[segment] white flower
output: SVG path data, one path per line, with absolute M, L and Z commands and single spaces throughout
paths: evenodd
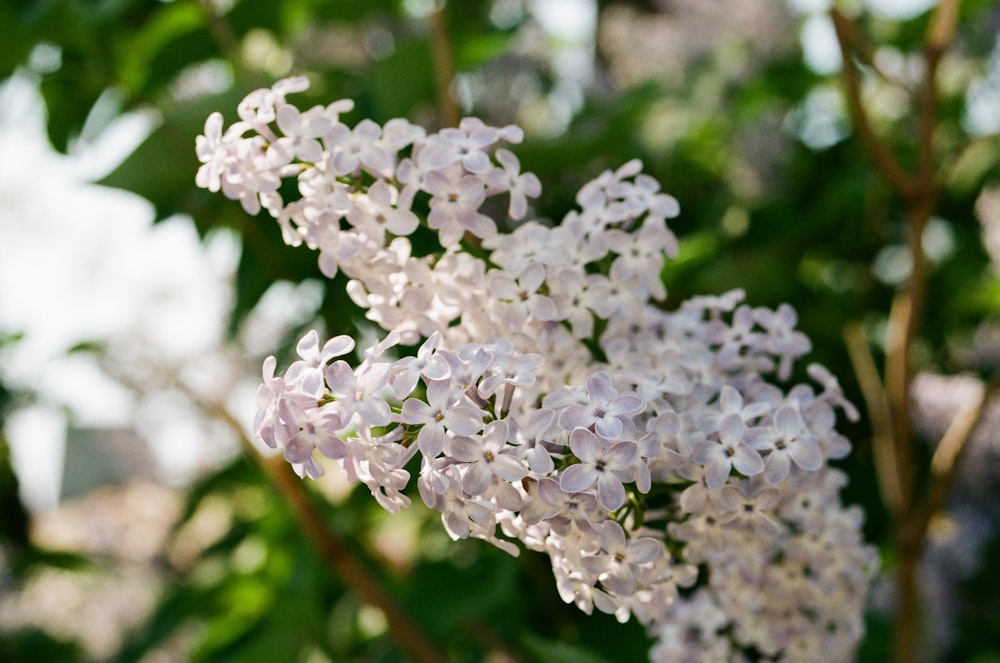
M 346 216 L 349 223 L 380 245 L 384 244 L 384 236 L 387 231 L 397 236 L 408 236 L 419 226 L 419 218 L 409 210 L 396 208 L 394 204 L 397 194 L 394 188 L 380 179 L 369 188 L 366 195 L 356 196 Z
M 613 520 L 603 522 L 600 528 L 602 553 L 582 558 L 582 564 L 588 571 L 596 576 L 607 590 L 619 596 L 631 596 L 637 590 L 636 573 L 640 565 L 648 564 L 665 552 L 662 542 L 650 537 L 627 538 L 624 530 L 620 524 Z
M 323 153 L 323 147 L 317 139 L 324 135 L 332 128 L 333 124 L 323 107 L 317 106 L 303 113 L 291 104 L 283 104 L 277 107 L 276 120 L 278 127 L 284 135 L 272 143 L 268 149 L 268 156 L 275 165 L 284 165 L 297 158 L 307 162 L 315 162 L 321 160 Z
M 520 220 L 526 215 L 528 207 L 527 198 L 534 198 L 539 196 L 541 192 L 541 183 L 533 173 L 521 173 L 519 159 L 507 149 L 498 149 L 495 154 L 496 159 L 502 164 L 503 168 L 494 168 L 487 174 L 486 185 L 490 191 L 504 191 L 509 193 L 510 200 L 508 208 L 508 215 L 515 220 Z
M 587 378 L 587 399 L 583 404 L 567 406 L 559 415 L 558 424 L 567 430 L 593 427 L 598 434 L 609 439 L 619 439 L 625 430 L 625 423 L 629 415 L 637 413 L 643 409 L 644 403 L 638 395 L 633 393 L 619 393 L 612 385 L 610 377 L 606 373 L 598 372 Z
M 357 414 L 367 426 L 383 426 L 389 424 L 392 419 L 391 411 L 386 401 L 376 393 L 388 384 L 390 365 L 385 363 L 362 364 L 355 372 L 345 361 L 336 361 L 328 366 L 325 371 L 325 379 L 331 391 L 339 397 L 345 420 L 349 421 L 351 415 Z
M 811 438 L 799 414 L 793 407 L 783 406 L 774 413 L 771 426 L 755 428 L 747 432 L 746 440 L 753 448 L 767 453 L 765 460 L 765 476 L 770 483 L 777 483 L 782 481 L 788 476 L 792 462 L 804 470 L 811 471 L 817 470 L 823 463 L 823 456 L 815 440 Z
M 447 438 L 446 432 L 449 431 L 456 435 L 465 436 L 474 435 L 482 430 L 485 413 L 473 405 L 460 394 L 455 394 L 447 380 L 431 381 L 427 387 L 426 401 L 412 397 L 404 401 L 401 408 L 400 419 L 405 424 L 422 426 L 416 437 L 418 446 L 425 457 L 432 458 L 440 454 L 444 448 Z
M 364 119 L 352 130 L 340 123 L 335 124 L 327 134 L 330 155 L 328 164 L 331 171 L 338 175 L 351 175 L 361 167 L 375 177 L 385 177 L 392 173 L 394 166 L 392 157 L 379 143 L 382 131 L 381 127 L 373 121 Z
M 441 170 L 454 163 L 460 163 L 470 173 L 481 175 L 486 173 L 491 167 L 490 159 L 485 149 L 494 143 L 499 139 L 499 131 L 482 123 L 477 126 L 467 126 L 468 131 L 461 128 L 445 128 L 427 140 L 425 149 L 427 162 L 432 169 Z
M 415 357 L 404 357 L 396 361 L 392 366 L 393 384 L 393 390 L 396 397 L 402 399 L 409 395 L 413 390 L 421 377 L 428 381 L 448 380 L 451 374 L 451 367 L 444 355 L 436 352 L 441 340 L 440 332 L 435 332 L 421 345 Z
M 638 448 L 634 442 L 626 441 L 610 444 L 600 439 L 593 433 L 583 428 L 577 428 L 570 434 L 570 448 L 579 461 L 565 469 L 560 478 L 560 487 L 567 492 L 579 492 L 590 489 L 596 482 L 600 501 L 608 510 L 616 510 L 625 503 L 626 495 L 622 481 L 614 472 L 630 469 L 639 459 Z
M 538 292 L 545 279 L 545 267 L 538 263 L 532 263 L 524 268 L 516 278 L 501 270 L 491 270 L 487 275 L 488 286 L 492 295 L 497 299 L 506 303 L 502 316 L 504 327 L 511 332 L 520 331 L 530 319 L 541 321 L 550 321 L 557 318 L 557 309 L 555 304 L 549 297 Z
M 457 244 L 466 231 L 481 239 L 487 239 L 495 236 L 497 231 L 495 221 L 480 212 L 479 208 L 485 199 L 484 182 L 476 175 L 465 175 L 457 179 L 448 177 L 437 171 L 432 171 L 426 174 L 424 186 L 425 190 L 433 196 L 430 201 L 430 212 L 427 218 L 428 226 L 438 231 L 441 244 L 446 248 Z
M 719 442 L 706 440 L 696 445 L 694 451 L 694 462 L 706 465 L 705 483 L 711 491 L 720 488 L 725 482 L 733 468 L 745 476 L 752 476 L 764 471 L 764 463 L 759 453 L 751 447 L 742 443 L 746 427 L 742 419 L 738 415 L 732 414 L 723 418 L 719 432 Z
M 456 459 L 468 463 L 464 470 L 462 484 L 463 489 L 471 495 L 477 496 L 485 494 L 495 477 L 508 482 L 518 481 L 528 474 L 528 469 L 525 463 L 515 455 L 514 447 L 508 445 L 509 430 L 505 421 L 499 420 L 488 423 L 481 437 L 454 437 L 449 444 L 450 455 Z

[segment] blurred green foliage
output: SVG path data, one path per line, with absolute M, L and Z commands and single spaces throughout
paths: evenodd
M 691 59 L 680 82 L 656 80 L 625 88 L 606 85 L 588 88 L 562 132 L 529 134 L 517 151 L 524 169 L 537 173 L 546 189 L 534 213 L 556 221 L 570 209 L 578 186 L 604 169 L 637 157 L 683 206 L 673 227 L 681 239 L 681 256 L 663 272 L 672 305 L 690 295 L 744 288 L 753 304 L 793 303 L 815 348 L 810 358 L 835 369 L 853 401 L 860 401 L 840 334 L 847 321 L 863 322 L 877 348 L 894 287 L 874 270 L 888 247 L 903 242 L 903 209 L 874 170 L 841 109 L 827 109 L 829 139 L 815 128 L 826 116 L 814 104 L 838 82 L 809 69 L 794 46 L 737 72 L 714 54 Z M 49 139 L 59 151 L 96 135 L 122 112 L 153 110 L 160 119 L 149 137 L 99 184 L 130 190 L 152 202 L 158 219 L 189 214 L 201 234 L 222 228 L 237 232 L 242 242 L 231 327 L 234 331 L 273 282 L 321 279 L 312 254 L 283 246 L 277 226 L 267 218 L 248 218 L 237 204 L 194 187 L 194 141 L 210 111 L 220 110 L 230 119 L 241 96 L 288 73 L 309 74 L 313 84 L 302 104 L 354 98 L 353 122 L 366 117 L 382 122 L 399 115 L 434 126 L 437 92 L 431 54 L 434 35 L 421 11 L 427 3 L 392 0 L 236 0 L 230 3 L 190 0 L 5 0 L 0 6 L 0 78 L 19 72 L 36 78 L 46 104 Z M 163 599 L 148 621 L 130 637 L 114 661 L 135 661 L 179 638 L 189 640 L 193 661 L 402 661 L 382 628 L 315 553 L 264 474 L 245 457 L 192 485 L 178 532 L 212 499 L 230 503 L 233 515 L 224 534 L 186 567 L 170 569 Z M 530 553 L 516 560 L 478 541 L 445 545 L 434 517 L 420 521 L 417 557 L 409 567 L 383 568 L 371 534 L 386 515 L 360 490 L 340 502 L 313 500 L 325 521 L 351 543 L 421 626 L 458 661 L 477 661 L 499 646 L 521 659 L 554 663 L 645 660 L 649 642 L 636 624 L 619 625 L 606 615 L 585 616 L 559 601 L 544 559 Z M 983 187 L 1000 179 L 1000 138 L 971 136 L 964 122 L 968 84 L 985 73 L 998 22 L 995 2 L 964 2 L 952 74 L 958 83 L 943 87 L 938 147 L 941 164 L 961 152 L 946 180 L 938 221 L 948 247 L 934 263 L 921 351 L 922 365 L 949 372 L 980 369 L 962 351 L 980 324 L 1000 314 L 1000 281 L 982 245 L 973 206 Z M 532 17 L 523 2 L 449 2 L 445 15 L 457 72 L 489 82 L 497 72 L 516 72 L 538 100 L 557 93 L 560 74 L 546 48 L 522 49 Z M 951 660 L 990 661 L 999 656 L 996 593 L 973 589 L 964 594 Z M 844 497 L 866 509 L 868 539 L 885 543 L 886 517 L 879 503 L 865 422 L 845 428 L 857 451 L 842 464 L 852 479 Z M 466 111 L 494 122 L 520 122 L 531 113 L 514 87 L 476 85 L 462 98 Z M 904 21 L 864 14 L 860 23 L 886 52 L 903 58 L 921 46 L 929 15 Z M 0 638 L 0 660 L 83 660 L 76 648 L 38 630 Z M 4 551 L 30 551 L 15 482 L 0 439 L 0 509 Z M 360 317 L 337 281 L 327 286 L 322 311 L 329 333 L 352 332 Z M 879 121 L 883 135 L 908 166 L 915 162 L 912 113 L 906 108 Z M 860 660 L 885 661 L 889 627 L 873 616 Z M 997 586 L 996 572 L 987 564 L 969 587 Z M 498 5 L 520 8 L 497 20 Z

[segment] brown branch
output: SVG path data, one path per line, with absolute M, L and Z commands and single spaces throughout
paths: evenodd
M 897 617 L 894 648 L 894 662 L 899 663 L 912 663 L 917 660 L 920 643 L 920 591 L 918 575 L 920 561 L 933 517 L 944 507 L 972 433 L 981 420 L 987 405 L 1000 386 L 996 379 L 988 388 L 984 388 L 976 402 L 956 413 L 932 457 L 930 481 L 923 504 L 919 507 L 914 506 L 911 516 L 905 520 L 898 534 L 899 562 L 897 569 Z
M 886 333 L 885 382 L 887 401 L 892 414 L 892 441 L 895 461 L 896 480 L 900 488 L 901 509 L 897 526 L 906 520 L 914 502 L 914 462 L 910 394 L 911 372 L 909 351 L 913 341 L 916 322 L 913 303 L 914 284 L 921 282 L 913 276 L 922 269 L 916 265 L 920 258 L 915 257 L 909 285 L 895 295 L 890 309 Z
M 972 435 L 983 416 L 990 402 L 1000 389 L 1000 379 L 994 379 L 989 385 L 985 386 L 975 402 L 957 412 L 939 443 L 931 460 L 930 484 L 921 517 L 917 522 L 917 533 L 921 538 L 925 537 L 930 521 L 936 513 L 944 507 Z
M 428 20 L 431 34 L 431 45 L 436 87 L 436 92 L 439 120 L 443 127 L 453 127 L 459 124 L 461 113 L 454 94 L 454 83 L 455 77 L 454 64 L 451 41 L 445 18 L 445 7 L 442 2 L 435 11 L 431 13 Z
M 942 0 L 935 11 L 925 38 L 925 70 L 916 103 L 919 162 L 916 176 L 911 180 L 912 188 L 903 195 L 909 209 L 908 246 L 912 261 L 912 269 L 905 288 L 896 295 L 890 315 L 886 368 L 886 384 L 894 419 L 896 449 L 899 455 L 902 483 L 906 499 L 903 516 L 895 522 L 899 561 L 897 572 L 897 609 L 894 639 L 894 662 L 911 663 L 919 658 L 921 630 L 920 592 L 918 571 L 930 521 L 934 513 L 946 500 L 962 450 L 981 412 L 980 405 L 955 418 L 938 450 L 943 455 L 935 457 L 940 474 L 935 475 L 932 465 L 932 477 L 922 506 L 913 497 L 912 455 L 914 442 L 912 432 L 910 394 L 912 372 L 909 351 L 918 335 L 925 302 L 928 276 L 927 259 L 922 246 L 922 235 L 938 203 L 939 185 L 934 170 L 935 155 L 934 140 L 938 122 L 937 72 L 942 57 L 954 37 L 958 14 L 958 0 Z
M 859 59 L 869 67 L 885 81 L 902 89 L 912 94 L 914 91 L 909 83 L 894 76 L 885 71 L 878 63 L 875 47 L 867 38 L 857 24 L 850 20 L 844 20 L 840 24 L 845 42 L 851 47 Z
M 895 521 L 904 509 L 903 491 L 900 481 L 899 463 L 893 438 L 892 414 L 885 389 L 883 385 L 860 323 L 852 322 L 845 326 L 843 333 L 848 354 L 862 393 L 873 430 L 872 451 L 878 483 L 883 502 Z
M 849 113 L 862 141 L 868 150 L 876 166 L 893 188 L 905 199 L 909 199 L 913 194 L 914 186 L 910 176 L 903 168 L 875 130 L 862 103 L 859 72 L 853 60 L 852 39 L 851 35 L 858 31 L 852 21 L 835 7 L 830 10 L 842 57 L 842 71 Z
M 381 610 L 385 616 L 388 629 L 396 643 L 416 663 L 447 663 L 448 658 L 431 643 L 406 613 L 398 607 L 395 600 L 363 562 L 356 556 L 347 542 L 334 532 L 322 518 L 307 494 L 303 480 L 296 476 L 289 465 L 280 456 L 266 457 L 259 453 L 249 440 L 242 426 L 222 404 L 210 403 L 189 392 L 190 396 L 211 415 L 227 423 L 239 437 L 247 454 L 256 460 L 289 505 L 301 528 L 327 563 L 348 589 L 360 598 Z
M 324 521 L 308 496 L 304 481 L 295 475 L 290 466 L 281 456 L 266 457 L 260 453 L 250 440 L 242 423 L 233 416 L 224 403 L 204 395 L 180 376 L 180 368 L 159 363 L 158 358 L 150 356 L 149 361 L 150 374 L 162 381 L 162 386 L 175 390 L 184 395 L 207 416 L 226 424 L 238 438 L 246 455 L 258 463 L 289 506 L 300 527 L 328 565 L 350 592 L 384 612 L 389 633 L 399 647 L 414 663 L 448 663 L 448 657 L 429 640 L 406 613 L 401 610 L 379 580 L 346 542 Z M 118 362 L 105 361 L 104 370 L 137 393 L 148 390 L 135 376 L 121 369 Z M 110 355 L 102 353 L 102 357 L 107 360 Z
M 960 0 L 940 0 L 928 28 L 925 43 L 927 48 L 941 54 L 949 48 L 955 36 L 960 10 Z

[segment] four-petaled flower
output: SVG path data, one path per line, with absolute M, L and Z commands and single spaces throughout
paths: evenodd
M 764 470 L 765 465 L 758 451 L 743 442 L 746 427 L 741 417 L 735 413 L 723 417 L 718 435 L 720 441 L 704 440 L 695 445 L 693 458 L 695 462 L 706 465 L 705 482 L 709 489 L 716 490 L 724 484 L 733 468 L 746 476 L 756 475 Z
M 599 498 L 604 507 L 612 511 L 622 506 L 626 500 L 626 493 L 621 478 L 614 472 L 627 470 L 639 460 L 638 446 L 632 441 L 623 441 L 612 444 L 584 428 L 576 428 L 570 435 L 570 448 L 579 461 L 565 469 L 560 479 L 560 485 L 563 490 L 569 492 L 578 492 L 586 490 L 597 484 Z
M 628 416 L 641 411 L 644 405 L 643 399 L 634 393 L 619 393 L 613 386 L 610 376 L 600 371 L 587 378 L 587 402 L 566 407 L 560 415 L 558 421 L 559 425 L 568 430 L 593 427 L 596 433 L 608 439 L 619 439 L 625 430 L 625 422 Z

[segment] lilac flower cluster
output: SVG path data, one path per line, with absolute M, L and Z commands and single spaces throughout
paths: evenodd
M 845 475 L 827 464 L 848 454 L 851 445 L 835 428 L 837 412 L 857 418 L 832 375 L 818 364 L 807 367 L 815 384 L 780 388 L 810 346 L 788 305 L 774 310 L 748 306 L 741 291 L 692 299 L 670 312 L 653 304 L 667 297 L 659 274 L 679 247 L 666 221 L 679 213 L 678 203 L 633 161 L 586 184 L 577 195 L 578 207 L 555 226 L 524 219 L 542 187 L 503 145 L 521 141 L 521 129 L 490 127 L 472 117 L 432 135 L 400 118 L 380 126 L 366 119 L 351 129 L 340 121 L 348 100 L 300 111 L 284 98 L 307 87 L 305 79 L 289 79 L 250 95 L 239 107 L 240 120 L 224 131 L 221 115 L 212 114 L 197 145 L 200 185 L 240 201 L 249 214 L 265 209 L 279 221 L 286 243 L 314 248 L 324 275 L 347 274 L 349 295 L 388 334 L 352 365 L 345 358 L 355 350 L 355 340 L 342 335 L 324 342 L 312 331 L 298 343 L 298 359 L 279 377 L 274 358 L 266 360 L 254 429 L 263 441 L 281 452 L 301 475 L 317 478 L 331 462 L 393 513 L 411 503 L 405 491 L 415 469 L 419 494 L 454 539 L 478 537 L 516 555 L 522 546 L 549 554 L 562 599 L 581 607 L 639 619 L 656 639 L 652 660 L 738 660 L 747 650 L 766 661 L 850 660 L 861 633 L 860 615 L 876 557 L 860 536 L 861 515 L 838 499 Z M 409 237 L 420 225 L 435 232 L 442 249 L 430 255 L 414 256 Z M 296 179 L 298 196 L 287 202 L 278 191 L 283 179 Z M 486 201 L 501 195 L 506 218 L 491 218 Z

